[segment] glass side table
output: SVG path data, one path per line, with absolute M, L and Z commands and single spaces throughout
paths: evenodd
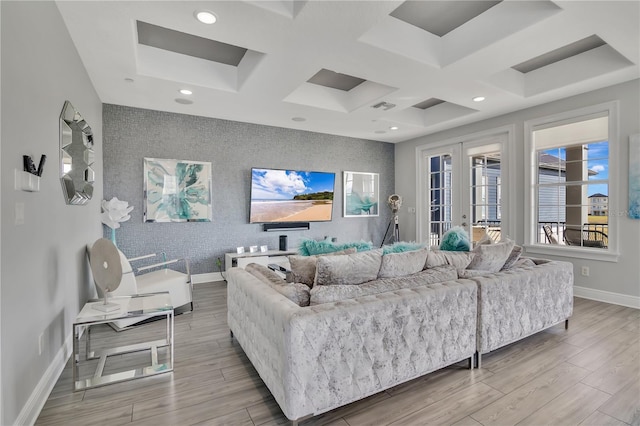
M 73 390 L 77 391 L 109 384 L 173 371 L 174 341 L 174 312 L 168 291 L 158 293 L 110 297 L 108 302 L 120 305 L 120 310 L 106 313 L 93 308 L 93 305 L 103 303 L 103 301 L 91 301 L 86 304 L 77 316 L 73 324 Z M 124 346 L 102 349 L 94 351 L 91 348 L 91 327 L 100 324 L 106 324 L 118 319 L 138 317 L 145 319 L 166 316 L 166 337 L 162 339 L 135 343 Z M 125 371 L 120 371 L 110 374 L 104 374 L 108 357 L 134 353 L 144 351 L 150 351 L 150 363 Z M 92 364 L 97 364 L 94 374 L 87 378 L 80 378 L 79 369 L 85 367 L 92 367 Z M 167 348 L 164 362 L 158 362 L 158 348 Z M 81 353 L 81 340 L 84 340 L 84 353 Z M 135 332 L 135 327 L 130 331 Z

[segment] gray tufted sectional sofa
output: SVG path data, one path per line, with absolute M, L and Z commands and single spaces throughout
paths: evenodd
M 468 359 L 471 367 L 476 353 L 480 364 L 481 355 L 564 321 L 571 317 L 573 304 L 573 285 L 572 264 L 565 262 L 535 260 L 503 272 L 473 274 L 469 279 L 457 278 L 456 265 L 443 265 L 430 275 L 422 271 L 402 277 L 383 278 L 364 283 L 372 288 L 371 294 L 314 304 L 314 289 L 311 290 L 311 305 L 301 292 L 300 284 L 288 284 L 261 265 L 250 265 L 246 269 L 234 268 L 228 272 L 228 326 L 286 416 L 295 424 L 300 420 L 323 413 L 458 362 Z M 433 284 L 434 276 L 453 278 Z

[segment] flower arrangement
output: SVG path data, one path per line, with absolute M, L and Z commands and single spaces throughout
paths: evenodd
M 101 217 L 102 223 L 111 228 L 111 239 L 115 246 L 115 229 L 119 228 L 121 222 L 125 222 L 132 217 L 128 214 L 133 210 L 134 206 L 129 206 L 128 202 L 119 200 L 117 197 L 113 197 L 110 201 L 102 200 L 101 206 L 103 211 Z

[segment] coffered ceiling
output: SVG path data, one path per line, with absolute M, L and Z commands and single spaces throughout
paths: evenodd
M 640 1 L 628 1 L 360 1 L 283 0 L 276 1 L 56 1 L 71 36 L 102 102 L 390 142 L 398 142 L 640 77 Z M 211 11 L 218 20 L 213 24 L 204 24 L 195 19 L 196 11 Z M 189 96 L 178 92 L 182 89 L 193 92 Z M 486 99 L 480 103 L 473 100 L 480 96 Z

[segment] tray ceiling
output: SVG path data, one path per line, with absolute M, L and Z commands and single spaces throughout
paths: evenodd
M 56 1 L 74 43 L 102 102 L 389 142 L 398 142 L 640 77 L 640 2 L 636 1 L 314 1 Z M 215 14 L 218 22 L 208 26 L 194 19 L 195 11 L 207 10 Z M 180 89 L 190 90 L 192 95 L 179 94 Z M 479 96 L 486 97 L 482 103 L 472 99 Z

